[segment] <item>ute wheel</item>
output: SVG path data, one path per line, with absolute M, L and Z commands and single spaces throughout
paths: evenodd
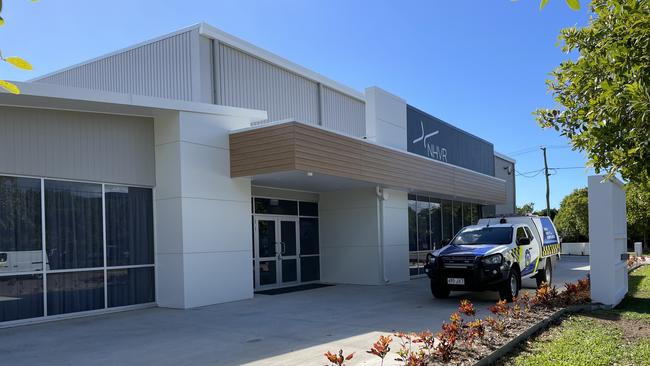
M 444 299 L 449 297 L 450 293 L 450 289 L 446 286 L 441 285 L 437 285 L 434 281 L 430 281 L 430 284 L 431 292 L 434 298 L 439 299 Z
M 537 287 L 540 288 L 543 282 L 545 282 L 550 285 L 552 281 L 552 267 L 550 259 L 546 259 L 545 261 L 544 268 L 539 270 L 537 276 L 536 274 L 536 279 Z
M 501 300 L 505 300 L 508 302 L 512 302 L 514 298 L 518 296 L 519 290 L 520 288 L 519 273 L 514 267 L 510 272 L 508 280 L 503 282 L 499 290 L 499 295 Z

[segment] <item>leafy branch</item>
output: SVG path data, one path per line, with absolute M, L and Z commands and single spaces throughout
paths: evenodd
M 565 0 L 567 4 L 571 9 L 576 11 L 580 9 L 580 1 L 578 0 Z M 549 0 L 541 0 L 540 5 L 540 10 L 541 10 L 548 4 Z
M 31 71 L 33 68 L 31 64 L 27 61 L 20 57 L 16 56 L 4 57 L 0 51 L 0 60 L 1 60 L 17 68 L 24 70 Z M 14 84 L 8 81 L 0 79 L 0 88 L 14 94 L 20 94 L 20 89 Z M 4 17 L 0 16 L 0 26 L 3 26 L 5 23 Z M 3 2 L 0 0 L 0 13 L 2 12 Z M 33 3 L 39 0 L 31 0 Z

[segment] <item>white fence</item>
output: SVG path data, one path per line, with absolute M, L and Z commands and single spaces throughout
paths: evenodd
M 572 243 L 574 242 L 564 243 L 564 241 L 561 245 L 561 254 L 566 255 L 577 255 L 588 256 L 590 253 L 590 246 L 588 242 L 580 242 Z

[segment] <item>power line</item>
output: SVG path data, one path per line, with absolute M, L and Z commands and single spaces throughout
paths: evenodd
M 546 168 L 541 168 L 539 169 L 530 171 L 522 172 L 515 170 L 516 176 L 521 176 L 527 178 L 534 178 L 541 174 L 545 169 Z M 558 170 L 584 169 L 586 169 L 586 167 L 582 166 L 575 166 L 571 167 L 549 167 L 548 170 L 551 171 L 555 171 L 550 175 L 556 175 Z
M 544 170 L 543 168 L 538 170 L 526 172 L 520 172 L 516 170 L 515 171 L 517 176 L 522 176 L 526 178 L 533 178 L 541 174 Z
M 515 151 L 507 154 L 509 156 L 513 157 L 515 156 L 527 154 L 538 151 L 539 147 L 541 146 L 536 146 L 532 147 L 529 147 L 518 150 Z M 545 147 L 548 149 L 559 149 L 572 148 L 571 146 L 567 145 L 548 145 L 546 146 L 542 146 L 540 147 Z

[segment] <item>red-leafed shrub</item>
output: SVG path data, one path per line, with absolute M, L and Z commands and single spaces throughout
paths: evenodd
M 338 354 L 330 353 L 332 352 L 327 351 L 324 355 L 332 365 L 339 366 L 345 366 L 345 361 L 348 361 L 352 359 L 354 355 L 354 353 L 352 353 L 346 356 L 343 356 L 343 351 L 339 350 Z
M 373 345 L 367 353 L 373 354 L 381 359 L 381 365 L 383 365 L 384 360 L 387 355 L 390 351 L 390 343 L 392 342 L 392 338 L 390 336 L 386 336 L 380 335 L 379 339 Z

